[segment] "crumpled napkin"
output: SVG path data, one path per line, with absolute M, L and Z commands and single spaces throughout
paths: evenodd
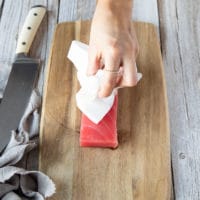
M 77 70 L 77 77 L 80 83 L 81 87 L 81 88 L 76 95 L 76 100 L 77 106 L 81 111 L 83 113 L 92 121 L 97 124 L 102 120 L 104 116 L 108 113 L 112 106 L 114 102 L 115 96 L 117 92 L 117 89 L 114 89 L 112 93 L 109 97 L 104 98 L 100 98 L 99 99 L 98 94 L 103 76 L 103 70 L 100 69 L 95 75 L 91 76 L 87 76 L 88 54 L 88 45 L 85 44 L 79 41 L 74 40 L 71 44 L 67 57 L 72 61 Z M 142 78 L 142 74 L 141 73 L 137 73 L 138 81 Z
M 98 97 L 98 93 L 100 86 L 101 81 L 103 77 L 103 70 L 98 70 L 97 74 L 93 76 L 88 76 L 86 75 L 88 60 L 88 45 L 85 44 L 81 42 L 73 40 L 71 44 L 68 54 L 68 58 L 72 61 L 77 70 L 77 77 L 80 83 L 81 87 L 81 88 L 76 95 L 76 99 L 77 107 L 92 121 L 97 124 L 98 124 L 111 108 L 114 102 L 115 91 L 108 97 L 104 98 L 100 98 Z
M 12 130 L 11 137 L 9 143 L 5 149 L 0 157 L 0 198 L 3 200 L 18 200 L 26 199 L 39 200 L 43 200 L 47 197 L 51 196 L 55 191 L 55 186 L 52 180 L 47 176 L 43 173 L 38 171 L 29 171 L 18 166 L 17 166 L 22 159 L 25 154 L 35 148 L 38 144 L 39 122 L 40 119 L 39 110 L 41 106 L 41 96 L 35 89 L 32 94 L 28 105 L 19 125 L 19 134 Z
M 98 124 L 109 111 L 111 108 L 114 102 L 115 96 L 117 92 L 116 90 L 113 90 L 112 94 L 108 97 L 103 98 L 99 98 L 98 96 L 101 80 L 103 77 L 103 70 L 98 70 L 98 72 L 93 76 L 88 76 L 78 71 L 77 76 L 81 86 L 81 89 L 77 92 L 76 96 L 76 100 L 78 108 L 92 121 L 97 124 Z

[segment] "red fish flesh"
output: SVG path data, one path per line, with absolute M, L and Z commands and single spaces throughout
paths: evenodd
M 110 110 L 98 124 L 96 124 L 89 119 L 86 115 L 82 114 L 81 124 L 80 135 L 80 146 L 85 147 L 106 147 L 115 148 L 118 146 L 117 131 L 117 111 L 118 97 L 116 94 L 115 98 L 114 103 Z

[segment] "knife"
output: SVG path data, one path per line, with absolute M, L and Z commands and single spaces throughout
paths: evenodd
M 3 98 L 0 105 L 0 153 L 4 150 L 10 139 L 12 129 L 13 130 L 18 131 L 18 127 L 20 120 L 23 115 L 32 91 L 38 70 L 40 61 L 39 59 L 34 59 L 27 56 L 32 43 L 40 24 L 46 12 L 46 7 L 39 5 L 32 7 L 29 12 L 27 16 L 18 39 L 15 59 L 11 69 L 6 88 L 5 87 Z

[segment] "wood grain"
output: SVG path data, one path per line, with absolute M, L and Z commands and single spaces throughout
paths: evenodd
M 156 0 L 134 0 L 134 5 L 133 16 L 135 20 L 144 20 L 148 22 L 153 22 L 156 26 L 160 26 L 161 38 L 161 44 L 165 68 L 168 92 L 171 130 L 172 137 L 171 142 L 172 154 L 173 174 L 175 186 L 175 191 L 174 195 L 177 200 L 186 200 L 190 199 L 199 200 L 199 188 L 200 178 L 199 171 L 200 161 L 199 156 L 200 152 L 199 143 L 199 115 L 200 111 L 195 108 L 199 108 L 199 87 L 200 83 L 199 78 L 199 60 L 200 50 L 199 46 L 200 42 L 199 11 L 199 1 L 176 0 L 170 1 L 158 1 L 158 9 Z M 48 58 L 49 48 L 56 22 L 69 21 L 82 18 L 91 18 L 94 11 L 95 0 L 78 0 L 74 1 L 64 0 L 14 0 L 0 0 L 0 37 L 0 99 L 3 92 L 14 56 L 17 35 L 24 21 L 25 16 L 31 6 L 35 4 L 43 4 L 47 6 L 49 11 L 41 27 L 40 34 L 37 36 L 33 51 L 31 53 L 33 56 L 42 57 L 44 66 Z M 42 91 L 45 68 L 42 68 L 40 75 L 39 87 L 41 92 Z M 37 161 L 36 154 L 30 156 L 27 162 L 31 169 L 32 162 L 35 167 L 34 161 Z M 190 105 L 189 106 L 190 123 L 186 118 L 186 104 Z M 183 66 L 180 61 L 180 51 L 183 59 Z M 157 24 L 157 17 L 159 17 L 159 24 Z M 183 88 L 183 81 L 185 85 Z
M 186 200 L 190 199 L 195 200 L 200 200 L 200 146 L 199 148 L 200 140 L 200 63 L 200 25 L 199 21 L 200 17 L 200 1 L 194 1 L 181 0 L 172 1 L 162 0 L 159 1 L 160 28 L 163 58 L 164 59 L 167 82 L 169 105 L 170 114 L 172 153 L 172 159 L 175 190 L 175 198 L 178 200 Z
M 57 21 L 62 22 L 69 21 L 82 20 L 91 19 L 93 15 L 95 9 L 96 1 L 94 0 L 76 0 L 72 1 L 68 0 L 60 0 L 60 5 L 59 20 Z
M 95 10 L 96 1 L 94 0 L 76 0 L 72 1 L 68 0 L 60 0 L 59 18 L 58 21 L 61 22 L 69 21 L 82 20 L 91 19 Z M 137 21 L 151 22 L 152 23 L 157 26 L 159 26 L 159 20 L 158 13 L 157 0 L 134 0 L 133 10 L 132 14 L 132 18 Z
M 76 77 L 75 69 L 72 64 L 66 57 L 67 52 L 72 39 L 79 38 L 84 42 L 88 42 L 89 34 L 90 22 L 78 22 L 58 24 L 54 37 L 48 67 L 45 88 L 42 116 L 40 138 L 40 169 L 51 177 L 56 182 L 57 188 L 57 193 L 50 199 L 75 200 L 79 199 L 86 200 L 114 200 L 130 199 L 143 200 L 160 200 L 170 199 L 171 184 L 170 163 L 170 153 L 169 130 L 167 104 L 165 85 L 161 55 L 155 27 L 153 25 L 142 23 L 135 23 L 141 51 L 137 62 L 140 70 L 143 74 L 143 79 L 136 88 L 122 89 L 119 95 L 118 126 L 119 141 L 120 143 L 119 147 L 115 150 L 95 148 L 80 148 L 78 142 L 79 137 L 80 113 L 76 107 L 75 102 L 75 94 L 79 86 Z

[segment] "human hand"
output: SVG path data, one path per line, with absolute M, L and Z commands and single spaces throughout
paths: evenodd
M 99 93 L 99 97 L 106 97 L 110 95 L 115 87 L 129 87 L 134 86 L 138 83 L 137 76 L 137 70 L 135 61 L 138 53 L 138 44 L 135 32 L 131 22 L 132 5 L 132 1 L 126 1 L 126 3 L 122 0 L 99 0 L 96 8 L 92 23 L 90 35 L 89 50 L 89 56 L 88 75 L 94 75 L 100 69 L 104 69 L 104 75 L 103 79 Z

